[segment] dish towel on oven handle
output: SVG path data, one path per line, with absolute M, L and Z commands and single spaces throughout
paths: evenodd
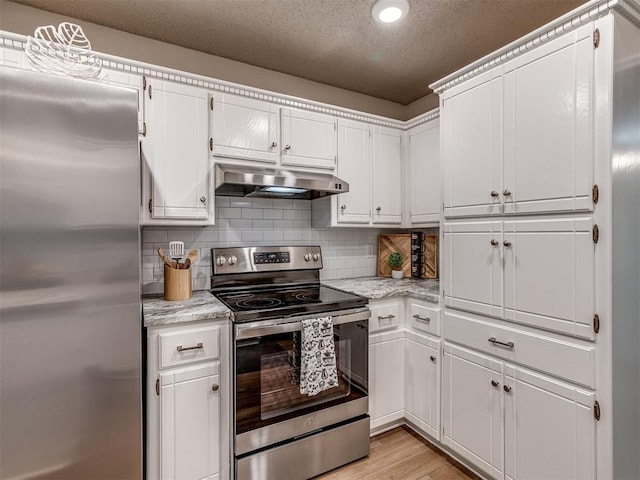
M 332 317 L 302 320 L 302 338 L 300 366 L 300 393 L 313 396 L 323 391 L 337 386 L 338 382 Z

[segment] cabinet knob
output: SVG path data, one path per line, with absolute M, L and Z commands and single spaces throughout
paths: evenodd
M 432 355 L 431 354 L 430 359 L 432 362 L 436 362 L 437 359 L 436 356 Z
M 493 239 L 491 240 L 491 244 L 492 246 L 496 246 L 500 243 L 497 240 Z
M 381 207 L 379 205 L 376 209 L 377 212 L 380 212 L 381 211 Z
M 213 386 L 212 384 L 212 391 L 214 391 L 214 392 L 219 390 L 219 386 L 218 384 L 214 384 Z
M 513 244 L 509 241 L 503 241 L 503 245 L 506 247 L 509 247 Z
M 508 197 L 512 194 L 511 193 L 508 189 L 505 189 L 503 192 L 503 196 Z
M 491 380 L 491 384 L 493 387 L 497 387 L 499 386 L 499 382 L 495 381 L 496 380 Z
M 288 143 L 285 147 L 285 151 L 286 149 L 287 151 L 291 149 L 291 145 L 289 144 Z
M 346 205 L 344 204 L 343 205 L 342 204 L 340 208 L 343 212 L 346 208 Z
M 512 387 L 508 385 L 504 385 L 503 388 L 505 392 L 511 392 L 512 388 Z
M 496 190 L 490 192 L 491 197 L 495 198 L 499 196 L 499 194 Z
M 207 197 L 203 195 L 203 196 L 200 197 L 201 204 L 202 203 L 206 203 L 207 199 Z
M 271 148 L 273 148 L 277 147 L 278 143 L 277 145 L 277 141 L 276 143 L 275 141 L 271 143 Z

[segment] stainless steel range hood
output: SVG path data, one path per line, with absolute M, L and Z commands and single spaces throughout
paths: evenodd
M 297 171 L 234 165 L 222 163 L 217 163 L 215 167 L 215 195 L 299 199 L 313 199 L 340 193 L 345 193 L 349 191 L 349 184 L 335 176 L 326 173 Z

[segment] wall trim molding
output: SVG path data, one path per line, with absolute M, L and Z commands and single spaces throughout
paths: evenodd
M 591 0 L 591 1 L 573 10 L 553 21 L 496 51 L 429 85 L 436 94 L 440 94 L 452 87 L 460 83 L 487 71 L 529 51 L 561 35 L 576 29 L 608 14 L 613 10 L 640 28 L 640 0 Z
M 439 109 L 435 109 L 417 116 L 407 121 L 398 120 L 288 95 L 282 94 L 190 73 L 99 52 L 95 52 L 96 56 L 102 60 L 104 69 L 136 74 L 186 84 L 224 93 L 233 94 L 265 101 L 285 107 L 297 108 L 332 115 L 337 117 L 405 130 L 439 117 Z M 0 30 L 0 47 L 23 51 L 26 45 L 27 37 L 22 35 Z

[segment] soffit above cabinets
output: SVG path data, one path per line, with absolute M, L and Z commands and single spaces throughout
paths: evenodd
M 374 0 L 189 0 L 126 0 L 13 0 L 18 3 L 207 53 L 407 105 L 431 92 L 428 85 L 522 36 L 584 3 L 584 0 L 409 0 L 410 13 L 397 24 L 381 25 L 370 16 Z

